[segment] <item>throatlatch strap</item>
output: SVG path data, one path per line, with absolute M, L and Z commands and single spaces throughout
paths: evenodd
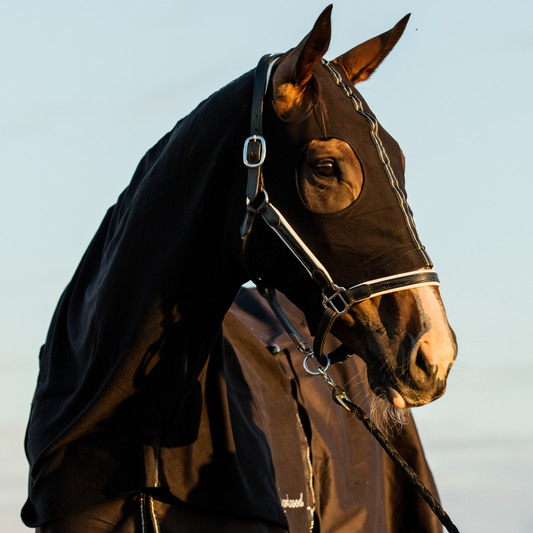
M 262 122 L 264 95 L 265 88 L 270 70 L 269 66 L 278 56 L 270 54 L 262 57 L 255 71 L 251 115 L 251 133 L 244 156 L 249 163 L 254 166 L 248 166 L 247 199 L 250 203 L 254 202 L 258 194 L 263 188 L 261 160 L 264 160 L 266 149 L 265 143 L 261 141 L 262 137 Z
M 246 212 L 240 230 L 242 242 L 242 251 L 244 266 L 250 278 L 256 285 L 260 285 L 260 281 L 256 278 L 251 269 L 249 253 L 249 239 L 257 211 L 253 204 L 263 189 L 262 164 L 266 155 L 266 144 L 262 136 L 262 121 L 264 94 L 268 84 L 271 68 L 279 55 L 269 54 L 262 57 L 257 66 L 254 76 L 254 84 L 252 100 L 251 121 L 251 135 L 245 142 L 243 150 L 243 160 L 248 169 L 246 196 Z

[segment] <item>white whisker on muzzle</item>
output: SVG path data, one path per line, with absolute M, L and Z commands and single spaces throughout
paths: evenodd
M 370 412 L 369 417 L 379 430 L 386 435 L 392 432 L 400 433 L 403 428 L 408 424 L 410 417 L 410 409 L 401 409 L 391 404 L 387 398 L 372 393 L 370 404 Z

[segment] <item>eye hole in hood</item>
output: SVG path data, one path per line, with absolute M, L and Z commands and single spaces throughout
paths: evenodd
M 331 138 L 326 140 L 316 139 L 307 144 L 300 156 L 297 167 L 297 184 L 300 196 L 306 207 L 314 213 L 334 213 L 346 208 L 356 201 L 362 190 L 364 178 L 361 163 L 351 147 L 346 142 L 336 138 Z

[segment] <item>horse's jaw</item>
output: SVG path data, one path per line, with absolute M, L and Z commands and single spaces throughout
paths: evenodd
M 457 346 L 454 333 L 448 323 L 437 287 L 423 287 L 416 289 L 401 291 L 365 301 L 355 306 L 334 325 L 333 333 L 366 362 L 369 386 L 378 397 L 385 398 L 393 405 L 399 408 L 405 408 L 421 406 L 436 400 L 444 394 L 448 375 L 457 354 Z

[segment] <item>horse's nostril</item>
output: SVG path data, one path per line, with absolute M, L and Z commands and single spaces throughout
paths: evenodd
M 417 367 L 423 371 L 427 376 L 431 376 L 434 372 L 434 367 L 430 364 L 421 347 L 417 351 L 415 363 Z

